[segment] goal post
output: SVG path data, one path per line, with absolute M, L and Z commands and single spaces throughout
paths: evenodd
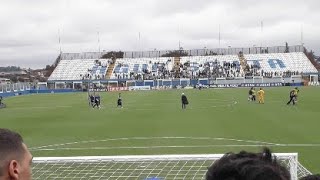
M 93 179 L 135 179 L 148 180 L 152 179 L 156 180 L 191 179 L 204 179 L 206 171 L 211 164 L 223 156 L 223 154 L 197 154 L 195 155 L 145 155 L 123 156 L 93 156 L 71 157 L 37 157 L 33 159 L 33 178 L 38 180 L 47 179 L 84 179 L 88 180 Z M 280 163 L 286 166 L 290 172 L 292 180 L 298 180 L 298 178 L 311 174 L 310 172 L 298 163 L 298 157 L 297 153 L 274 153 Z

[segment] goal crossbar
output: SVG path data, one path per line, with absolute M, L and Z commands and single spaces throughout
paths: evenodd
M 184 179 L 204 179 L 208 167 L 216 160 L 220 159 L 224 154 L 192 154 L 190 155 L 140 155 L 118 156 L 88 156 L 66 157 L 35 157 L 33 160 L 33 178 L 36 179 L 116 179 L 139 179 L 143 180 Z M 283 165 L 287 167 L 291 174 L 292 180 L 296 180 L 301 177 L 302 177 L 311 173 L 298 162 L 298 153 L 273 153 Z

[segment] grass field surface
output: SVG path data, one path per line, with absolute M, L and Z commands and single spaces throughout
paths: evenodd
M 44 156 L 74 156 L 127 155 L 172 154 L 211 154 L 215 153 L 236 152 L 241 150 L 258 151 L 265 146 L 269 147 L 275 152 L 299 152 L 299 162 L 314 173 L 320 173 L 320 142 L 319 119 L 320 89 L 311 87 L 301 87 L 297 106 L 286 105 L 291 87 L 265 88 L 265 105 L 247 101 L 248 88 L 229 89 L 181 90 L 122 92 L 124 109 L 116 108 L 118 92 L 106 92 L 100 93 L 102 100 L 102 106 L 101 110 L 89 108 L 86 93 L 54 94 L 41 94 L 7 98 L 5 102 L 8 107 L 0 110 L 0 126 L 20 132 L 35 157 Z M 181 109 L 180 97 L 182 92 L 186 94 L 190 103 L 185 111 Z

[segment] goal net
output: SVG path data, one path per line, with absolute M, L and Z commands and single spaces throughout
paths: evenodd
M 208 155 L 159 155 L 137 156 L 96 156 L 74 157 L 44 157 L 34 158 L 33 163 L 33 179 L 39 180 L 48 179 L 77 179 L 94 180 L 98 179 L 119 180 L 133 179 L 144 180 L 190 180 L 195 179 L 199 180 L 204 179 L 208 167 L 216 160 L 222 157 L 224 154 L 212 154 Z M 299 164 L 296 153 L 277 153 L 274 154 L 281 163 L 287 167 L 291 174 L 292 180 L 296 180 L 301 177 L 311 174 L 309 171 Z

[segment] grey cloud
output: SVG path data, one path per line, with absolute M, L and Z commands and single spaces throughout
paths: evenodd
M 293 45 L 300 43 L 301 26 L 303 26 L 305 45 L 319 54 L 320 27 L 318 23 L 320 13 L 317 9 L 320 5 L 320 1 L 316 0 L 271 0 L 267 1 L 245 0 L 229 0 L 225 1 L 219 0 L 110 0 L 57 0 L 53 1 L 45 0 L 2 0 L 0 8 L 0 66 L 13 64 L 29 67 L 37 67 L 52 63 L 59 53 L 58 34 L 58 29 L 60 29 L 61 44 L 63 52 L 97 51 L 99 46 L 97 32 L 100 31 L 100 42 L 101 50 L 129 50 L 176 49 L 179 41 L 185 49 L 194 48 L 217 48 L 219 44 L 219 24 L 221 28 L 221 47 L 244 47 L 256 45 L 283 45 L 286 41 Z M 259 26 L 263 20 L 263 33 Z

